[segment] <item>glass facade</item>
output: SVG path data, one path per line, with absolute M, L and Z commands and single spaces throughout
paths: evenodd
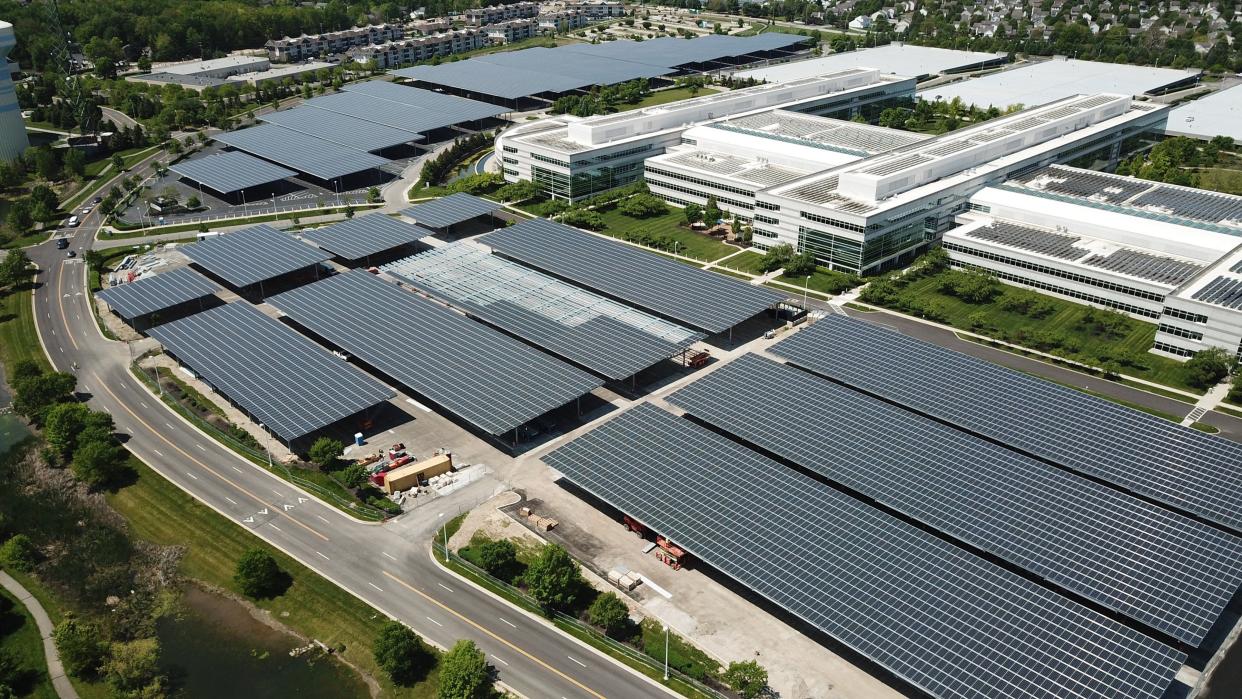
M 952 266 L 980 271 L 997 278 L 1037 289 L 1043 290 L 1136 315 L 1152 318 L 1158 318 L 1160 314 L 1148 309 L 1117 301 L 1084 293 L 1044 282 L 1009 273 L 951 259 L 950 263 Z
M 1162 302 L 1166 296 L 1162 294 L 1113 283 L 1092 277 L 996 254 L 950 242 L 943 242 L 942 245 L 945 249 L 999 262 L 1049 275 L 1152 301 Z M 1143 314 L 1152 317 L 1159 317 L 1155 312 L 1144 309 Z
M 799 225 L 798 250 L 811 252 L 821 264 L 826 264 L 835 269 L 842 269 L 853 272 L 859 272 L 863 246 L 861 241 Z

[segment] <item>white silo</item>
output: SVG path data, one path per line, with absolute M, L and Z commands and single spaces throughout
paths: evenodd
M 0 20 L 0 160 L 10 161 L 22 154 L 29 145 L 29 143 L 11 74 L 12 67 L 7 58 L 9 52 L 15 47 L 17 43 L 12 24 Z

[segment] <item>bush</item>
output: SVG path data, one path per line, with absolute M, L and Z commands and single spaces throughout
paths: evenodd
M 256 599 L 274 597 L 282 593 L 288 584 L 288 576 L 280 568 L 274 557 L 263 549 L 248 549 L 238 560 L 233 578 L 239 589 L 244 595 Z
M 402 686 L 410 686 L 424 678 L 434 664 L 435 657 L 420 638 L 408 627 L 398 621 L 387 621 L 379 631 L 373 645 L 373 653 L 377 664 L 390 678 L 396 684 Z
M 756 662 L 749 661 L 731 662 L 722 674 L 722 680 L 743 699 L 753 699 L 759 696 L 768 688 L 768 672 Z
M 791 277 L 804 277 L 809 276 L 815 272 L 817 267 L 816 259 L 812 253 L 808 252 L 804 252 L 793 256 L 785 265 L 784 275 Z
M 1183 365 L 1186 380 L 1190 385 L 1201 389 L 1205 389 L 1215 385 L 1223 380 L 1229 373 L 1229 357 L 1223 349 L 1214 347 L 1198 352 Z
M 562 546 L 550 543 L 545 545 L 537 558 L 529 564 L 523 576 L 523 581 L 531 595 L 544 607 L 554 609 L 562 609 L 572 607 L 577 600 L 584 584 L 577 564 Z
M 80 678 L 89 678 L 97 674 L 107 655 L 107 646 L 101 639 L 100 631 L 94 625 L 71 616 L 67 617 L 55 627 L 52 637 L 65 670 L 69 675 Z
M 24 534 L 16 534 L 0 545 L 0 565 L 21 572 L 29 572 L 39 560 L 39 551 L 33 542 Z
M 437 699 L 484 699 L 492 693 L 489 669 L 484 655 L 472 641 L 463 639 L 457 642 L 441 659 Z
M 97 488 L 116 482 L 125 471 L 125 452 L 109 440 L 105 441 L 99 440 L 81 444 L 75 452 L 70 467 L 75 476 L 88 487 Z
M 348 487 L 356 489 L 361 487 L 367 483 L 368 475 L 367 469 L 363 466 L 355 463 L 348 466 L 343 469 L 340 476 L 341 481 Z
M 702 220 L 703 216 L 703 209 L 697 204 L 692 202 L 687 204 L 683 209 L 684 218 L 687 225 L 691 225 Z
M 613 591 L 598 595 L 587 610 L 587 618 L 592 624 L 604 629 L 606 633 L 614 635 L 626 629 L 630 625 L 629 610 L 625 603 Z
M 764 255 L 760 270 L 766 273 L 769 273 L 785 267 L 794 257 L 794 251 L 792 246 L 788 244 L 782 244 L 771 247 Z
M 647 218 L 666 214 L 668 210 L 667 204 L 657 196 L 649 194 L 639 194 L 625 200 L 617 207 L 621 214 L 634 218 Z
M 1000 290 L 998 282 L 992 277 L 980 272 L 970 271 L 948 271 L 943 274 L 939 286 L 940 292 L 952 295 L 968 303 L 979 304 L 991 301 Z
M 114 696 L 147 697 L 165 696 L 166 683 L 159 671 L 159 660 L 160 648 L 158 640 L 154 638 L 147 638 L 124 643 L 113 643 L 110 656 L 103 666 L 103 672 L 114 692 Z
M 593 231 L 600 231 L 606 228 L 606 223 L 600 214 L 592 210 L 583 209 L 579 208 L 566 211 L 561 215 L 561 221 L 565 224 Z
M 326 437 L 320 437 L 314 441 L 308 451 L 308 456 L 310 460 L 324 470 L 330 470 L 343 454 L 345 446 L 341 441 Z
M 482 568 L 492 575 L 506 581 L 511 579 L 518 564 L 516 556 L 516 549 L 513 543 L 505 538 L 498 540 L 489 540 L 479 545 L 478 558 Z

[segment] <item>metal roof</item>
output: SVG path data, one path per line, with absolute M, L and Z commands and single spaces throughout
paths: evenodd
M 423 139 L 420 135 L 342 114 L 312 107 L 296 107 L 291 109 L 263 114 L 259 118 L 264 121 L 342 146 L 362 151 L 373 151 Z
M 505 113 L 507 109 L 497 105 L 447 94 L 397 84 L 380 80 L 375 80 L 348 84 L 342 88 L 345 92 L 355 95 L 364 95 L 416 107 L 442 115 L 445 120 L 445 125 L 488 118 Z
M 625 379 L 657 363 L 666 360 L 701 338 L 701 334 L 558 280 L 518 264 L 493 255 L 468 242 L 458 242 L 388 264 L 382 269 L 490 324 L 612 380 Z
M 839 315 L 830 315 L 772 347 L 771 352 L 807 369 L 1031 455 L 1112 484 L 1177 509 L 1242 532 L 1242 446 L 1112 402 L 900 334 L 877 325 Z
M 394 397 L 393 391 L 246 302 L 235 302 L 151 329 L 148 333 L 210 385 L 286 441 L 295 440 Z
M 146 276 L 132 282 L 108 288 L 98 292 L 99 298 L 103 299 L 115 313 L 128 321 L 138 317 L 170 308 L 180 304 L 210 296 L 221 290 L 220 286 L 188 267 L 184 267 L 151 276 Z
M 1052 583 L 1198 647 L 1242 582 L 1242 539 L 1144 501 L 776 361 L 748 353 L 667 397 L 670 403 L 767 452 L 794 463 L 979 550 L 995 555 Z
M 830 54 L 821 57 L 777 63 L 735 73 L 735 77 L 781 82 L 832 72 L 853 67 L 877 68 L 881 73 L 913 77 L 938 74 L 1006 60 L 1006 53 L 997 54 L 901 44 L 890 44 L 883 46 Z
M 409 217 L 421 224 L 434 228 L 445 228 L 481 216 L 489 215 L 502 208 L 500 204 L 462 192 L 458 192 L 451 195 L 404 209 L 402 215 Z
M 949 699 L 1063 697 L 1085 699 L 1158 698 L 1169 688 L 1185 656 L 1145 635 L 741 446 L 723 436 L 644 403 L 549 453 L 543 460 L 577 486 L 670 539 L 700 561 L 934 697 Z
M 271 297 L 268 302 L 311 331 L 475 427 L 495 436 L 507 433 L 586 394 L 603 382 L 583 371 L 551 357 L 497 331 L 363 271 L 354 270 Z
M 563 75 L 547 71 L 525 70 L 476 61 L 470 59 L 436 65 L 422 65 L 393 71 L 394 75 L 438 85 L 442 85 L 507 99 L 515 99 L 547 92 L 565 92 L 585 86 L 582 78 Z
M 419 226 L 406 223 L 381 213 L 371 213 L 315 229 L 300 231 L 301 237 L 338 257 L 349 260 L 358 260 L 414 242 L 433 233 Z
M 544 219 L 533 219 L 484 235 L 478 241 L 507 257 L 639 308 L 711 333 L 723 332 L 771 307 L 785 298 L 785 294 L 683 264 L 659 255 Z
M 1202 71 L 1198 69 L 1185 70 L 1070 59 L 1056 58 L 1022 65 L 978 78 L 965 80 L 919 92 L 920 99 L 949 101 L 959 97 L 964 104 L 982 107 L 993 106 L 1003 109 L 1016 104 L 1033 107 L 1078 94 L 1109 93 L 1136 96 L 1156 91 L 1169 85 L 1194 77 Z
M 266 224 L 259 225 L 209 238 L 181 247 L 181 251 L 195 263 L 234 286 L 240 288 L 314 265 L 329 259 L 330 255 L 298 241 L 291 236 Z
M 169 170 L 180 176 L 194 181 L 217 192 L 229 193 L 298 175 L 296 171 L 279 166 L 239 151 L 229 151 L 216 153 L 191 160 L 180 161 L 169 166 Z
M 1219 135 L 1232 137 L 1237 141 L 1242 141 L 1242 85 L 1236 85 L 1175 107 L 1168 115 L 1166 133 L 1188 135 L 1206 140 Z
M 263 124 L 240 130 L 216 134 L 212 138 L 217 141 L 260 157 L 273 161 L 318 178 L 328 180 L 389 164 L 389 160 L 360 150 L 339 145 L 273 124 Z

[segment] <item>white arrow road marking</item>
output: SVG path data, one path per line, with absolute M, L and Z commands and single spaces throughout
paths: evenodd
M 300 504 L 304 503 L 310 501 L 308 500 L 310 499 L 299 496 L 297 498 L 297 502 Z
M 286 512 L 287 511 L 294 509 L 295 507 L 294 505 L 286 504 L 282 504 L 282 506 Z
M 253 515 L 242 520 L 243 522 L 248 523 L 254 523 L 254 520 L 255 522 Z
M 269 514 L 269 512 L 267 508 L 263 508 L 257 513 L 261 515 L 265 515 Z

